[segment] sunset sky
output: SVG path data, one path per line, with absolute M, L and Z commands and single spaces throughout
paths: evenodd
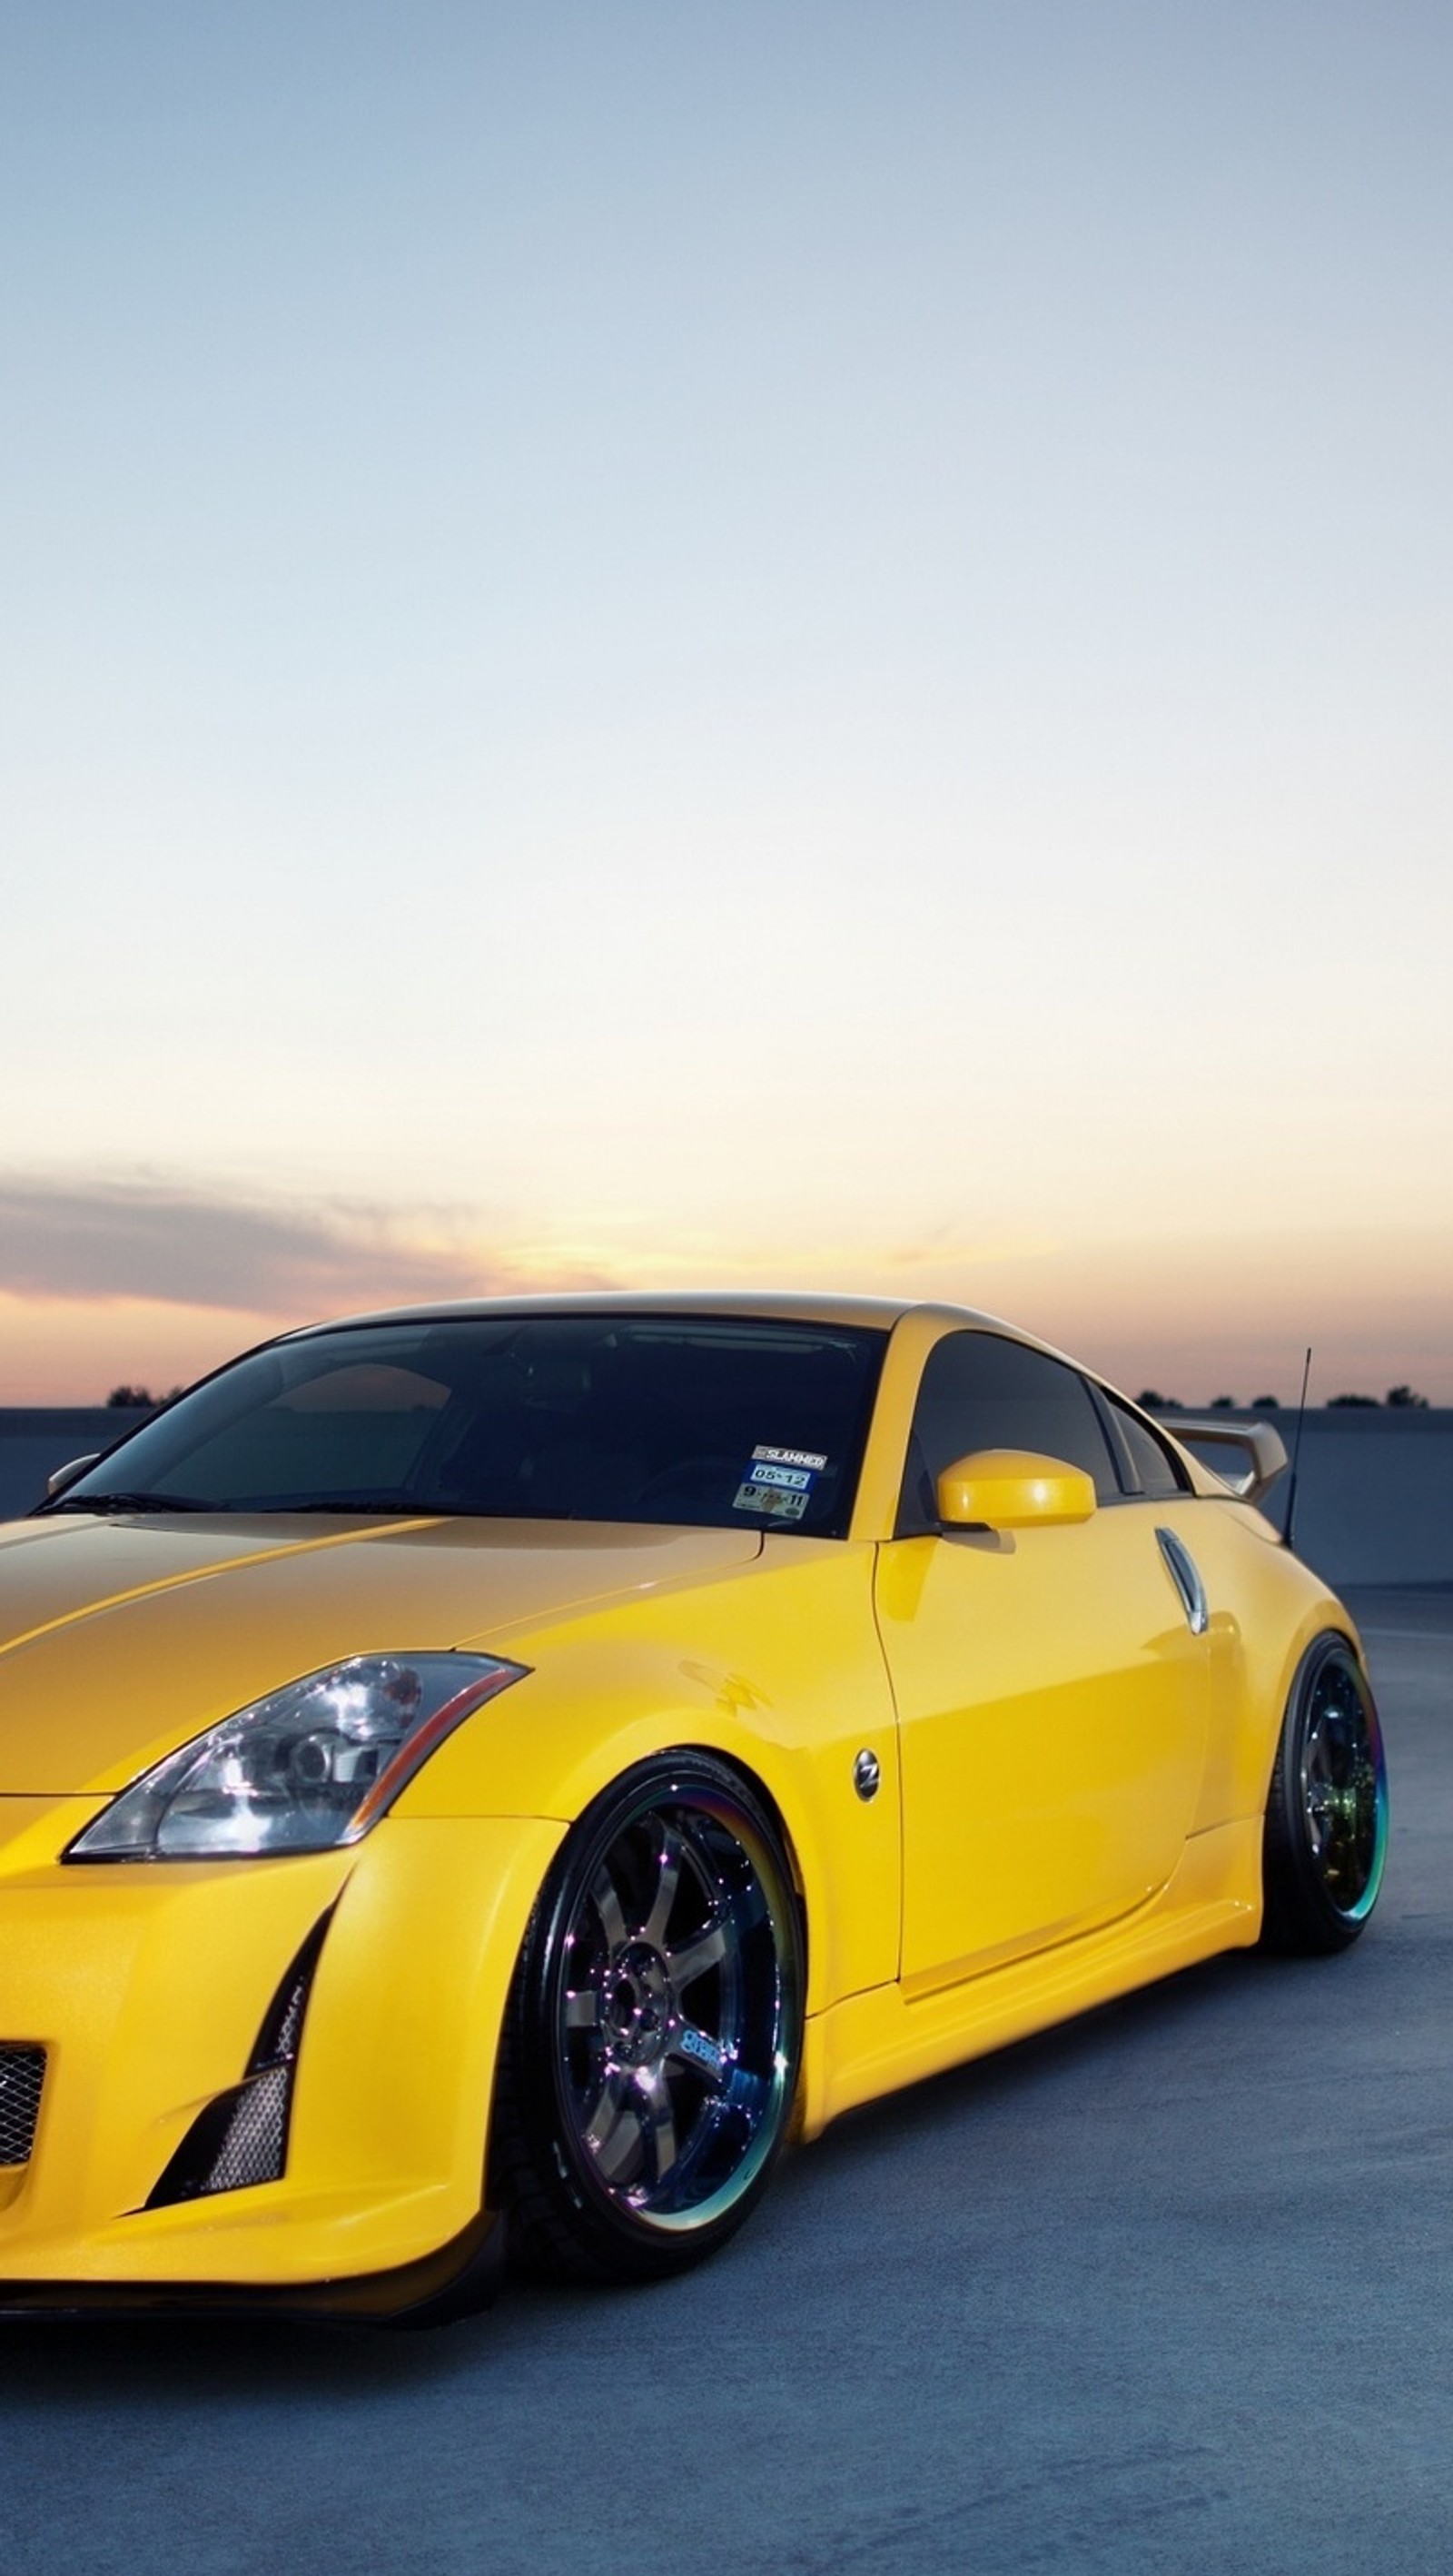
M 1453 17 L 1444 0 L 408 0 L 254 0 L 242 7 L 0 2 L 0 831 L 0 1404 L 98 1400 L 119 1379 L 171 1385 L 280 1325 L 413 1298 L 574 1284 L 815 1286 L 945 1296 L 1013 1317 L 1136 1389 L 1293 1397 L 1310 1340 L 1316 1397 L 1403 1380 L 1453 1403 L 1453 152 Z

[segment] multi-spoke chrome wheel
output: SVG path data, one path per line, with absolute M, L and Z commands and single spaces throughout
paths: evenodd
M 501 2177 L 526 2246 L 566 2269 L 635 2277 L 676 2269 L 715 2248 L 742 2220 L 765 2181 L 790 2117 L 801 2033 L 801 1947 L 796 1900 L 777 1829 L 747 1786 L 710 1757 L 695 1754 L 643 1764 L 594 1804 L 568 1841 L 526 1943 L 511 2013 L 499 2144 L 515 2168 Z
M 1381 1879 L 1387 1838 L 1387 1781 L 1380 1726 L 1366 1675 L 1347 1640 L 1330 1634 L 1315 1641 L 1302 1661 L 1286 1712 L 1268 1799 L 1264 1848 L 1265 1914 L 1263 1941 L 1269 1947 L 1304 1951 L 1338 1949 L 1356 1937 L 1374 1907 Z

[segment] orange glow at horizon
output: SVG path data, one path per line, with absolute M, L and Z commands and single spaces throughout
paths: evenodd
M 542 1242 L 511 1247 L 505 1265 L 509 1292 L 525 1295 L 589 1286 L 649 1291 L 774 1288 L 944 1301 L 1000 1316 L 1066 1350 L 1134 1394 L 1147 1385 L 1194 1405 L 1228 1392 L 1243 1402 L 1266 1392 L 1292 1400 L 1306 1344 L 1314 1347 L 1313 1402 L 1350 1390 L 1382 1396 L 1393 1383 L 1410 1383 L 1434 1402 L 1453 1403 L 1453 1361 L 1446 1332 L 1453 1259 L 1441 1233 L 1406 1238 L 1391 1252 L 1383 1234 L 1349 1228 L 1310 1236 L 1249 1235 L 1234 1239 L 1062 1242 L 1007 1236 L 978 1243 L 877 1246 L 846 1241 L 727 1247 L 700 1232 L 648 1248 L 632 1228 L 566 1247 Z M 319 1312 L 263 1311 L 148 1299 L 29 1297 L 0 1294 L 0 1406 L 100 1404 L 116 1383 L 143 1384 L 158 1393 L 195 1378 L 275 1331 L 319 1320 Z M 419 1302 L 405 1259 L 393 1299 L 371 1271 L 358 1296 L 334 1298 L 333 1313 Z M 499 1250 L 479 1260 L 479 1295 L 502 1283 Z

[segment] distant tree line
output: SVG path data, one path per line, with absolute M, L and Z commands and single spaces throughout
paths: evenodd
M 1406 1409 L 1428 1409 L 1428 1399 L 1404 1383 L 1388 1390 L 1384 1402 L 1388 1407 Z M 1375 1406 L 1378 1399 L 1361 1394 L 1349 1392 L 1337 1395 L 1328 1400 L 1330 1406 L 1351 1407 Z
M 108 1408 L 154 1410 L 180 1396 L 185 1390 L 179 1383 L 162 1393 L 153 1393 L 147 1386 L 124 1383 L 112 1388 L 105 1400 Z M 1136 1400 L 1143 1410 L 1170 1414 L 1197 1409 L 1153 1389 L 1143 1389 Z M 1405 1383 L 1389 1388 L 1383 1401 L 1387 1407 L 1398 1409 L 1428 1409 L 1429 1400 Z M 1347 1391 L 1327 1399 L 1328 1408 L 1376 1408 L 1380 1400 L 1373 1396 Z M 1253 1397 L 1247 1410 L 1282 1410 L 1278 1396 L 1263 1393 Z M 1211 1400 L 1208 1410 L 1238 1410 L 1235 1397 L 1222 1393 Z
M 1364 1393 L 1344 1392 L 1327 1399 L 1327 1408 L 1378 1408 L 1380 1402 L 1393 1409 L 1429 1409 L 1429 1400 L 1405 1383 L 1389 1388 L 1384 1400 Z M 1165 1396 L 1152 1388 L 1141 1391 L 1136 1400 L 1144 1410 L 1169 1414 L 1195 1410 L 1177 1398 Z M 1282 1410 L 1278 1397 L 1261 1393 L 1250 1400 L 1249 1410 Z M 1223 1393 L 1210 1401 L 1209 1410 L 1238 1410 L 1236 1398 Z

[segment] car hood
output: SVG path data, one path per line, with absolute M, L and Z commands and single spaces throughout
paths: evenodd
M 761 1552 L 759 1533 L 575 1523 L 461 1521 L 345 1522 L 285 1516 L 198 1516 L 59 1517 L 19 1523 L 0 1531 L 0 1795 L 92 1794 L 117 1789 L 176 1746 L 255 1698 L 349 1654 L 489 1646 L 508 1653 L 510 1637 L 592 1604 L 702 1581 L 742 1567 Z

